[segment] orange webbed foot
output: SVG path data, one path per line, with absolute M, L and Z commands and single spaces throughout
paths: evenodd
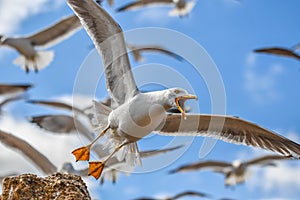
M 102 162 L 89 162 L 89 174 L 87 175 L 91 176 L 90 175 L 97 179 L 99 179 L 99 178 L 101 175 L 104 168 L 104 163 Z
M 90 157 L 90 152 L 89 148 L 85 147 L 82 147 L 78 148 L 72 151 L 72 153 L 76 158 L 76 162 L 79 161 L 88 161 Z

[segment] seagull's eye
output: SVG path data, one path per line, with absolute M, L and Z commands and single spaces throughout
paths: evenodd
M 179 94 L 180 92 L 181 91 L 177 89 L 173 92 L 175 92 L 175 94 Z

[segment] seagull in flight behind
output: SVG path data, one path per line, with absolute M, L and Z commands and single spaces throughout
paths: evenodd
M 129 3 L 117 9 L 117 12 L 125 11 L 130 10 L 134 10 L 145 7 L 151 6 L 164 5 L 168 6 L 171 5 L 175 5 L 175 8 L 169 12 L 169 15 L 172 16 L 179 16 L 181 17 L 189 14 L 195 5 L 195 1 L 194 0 L 190 1 L 184 0 L 136 0 L 136 1 Z
M 226 186 L 230 186 L 241 183 L 245 182 L 245 181 L 249 174 L 248 172 L 248 168 L 252 166 L 258 165 L 263 166 L 272 166 L 274 165 L 274 161 L 281 160 L 286 160 L 290 158 L 288 157 L 287 157 L 279 155 L 267 155 L 263 156 L 246 161 L 242 162 L 239 160 L 235 160 L 231 163 L 227 162 L 210 160 L 208 161 L 203 161 L 185 165 L 181 166 L 174 170 L 170 171 L 171 174 L 181 172 L 193 171 L 198 170 L 202 170 L 209 169 L 214 171 L 215 172 L 221 173 L 225 175 L 225 184 Z
M 116 22 L 105 10 L 92 0 L 68 0 L 69 5 L 80 20 L 83 26 L 89 35 L 102 58 L 106 80 L 106 86 L 109 94 L 114 101 L 118 106 L 112 109 L 101 104 L 97 110 L 99 116 L 103 116 L 99 125 L 100 133 L 92 142 L 87 145 L 74 150 L 72 153 L 76 157 L 76 161 L 83 160 L 89 161 L 89 174 L 98 179 L 109 160 L 114 154 L 119 160 L 134 161 L 130 164 L 140 164 L 137 141 L 153 132 L 163 135 L 176 136 L 205 136 L 214 137 L 228 142 L 258 147 L 277 152 L 286 156 L 294 156 L 298 158 L 300 155 L 300 145 L 275 133 L 250 122 L 239 118 L 223 115 L 186 114 L 182 108 L 185 101 L 189 99 L 196 99 L 197 97 L 181 88 L 172 88 L 154 92 L 140 93 L 137 87 L 132 73 L 126 48 L 126 45 L 121 27 Z M 90 150 L 96 141 L 103 136 L 107 136 L 107 141 L 106 145 L 112 149 L 111 154 L 101 161 L 90 161 Z M 171 108 L 177 108 L 182 114 L 168 114 L 165 112 Z
M 50 47 L 58 43 L 67 38 L 81 28 L 81 25 L 78 18 L 74 15 L 68 17 L 61 20 L 53 25 L 42 30 L 32 35 L 24 37 L 7 37 L 3 35 L 0 35 L 0 46 L 7 46 L 16 50 L 20 53 L 20 56 L 14 60 L 14 64 L 21 66 L 27 73 L 32 69 L 36 72 L 48 66 L 51 62 L 54 56 L 54 51 L 45 51 L 37 50 L 36 47 L 41 47 L 43 48 Z

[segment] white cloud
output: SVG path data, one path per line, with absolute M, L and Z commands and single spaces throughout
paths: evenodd
M 29 1 L 21 0 L 3 0 L 5 1 L 0 1 L 0 33 L 3 34 L 10 34 L 16 31 L 19 27 L 22 21 L 31 16 L 39 13 L 48 11 L 52 9 L 58 8 L 59 6 L 63 5 L 61 0 L 49 1 L 51 0 L 33 0 Z
M 259 169 L 255 174 L 249 181 L 249 187 L 256 190 L 258 188 L 262 189 L 265 192 L 270 192 L 275 190 L 277 191 L 282 195 L 289 195 L 295 193 L 299 193 L 300 189 L 300 179 L 296 177 L 300 177 L 300 167 L 299 162 L 298 164 L 296 160 L 295 161 L 285 162 L 278 163 L 278 167 L 268 167 L 268 169 Z
M 284 72 L 284 68 L 280 65 L 278 64 L 274 64 L 266 68 L 266 66 L 264 72 L 260 72 L 258 71 L 263 71 L 257 68 L 256 60 L 256 56 L 253 54 L 249 54 L 246 60 L 245 81 L 244 86 L 245 90 L 249 93 L 249 95 L 252 99 L 254 101 L 258 103 L 266 102 L 266 100 L 270 99 L 275 100 L 273 99 L 278 99 L 280 98 L 280 94 L 276 89 L 276 83 L 277 83 L 276 79 L 280 74 Z

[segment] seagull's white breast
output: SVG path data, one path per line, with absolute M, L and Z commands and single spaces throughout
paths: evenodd
M 17 51 L 26 57 L 34 57 L 36 53 L 36 49 L 35 51 L 34 47 L 28 39 L 24 38 L 9 38 L 7 39 L 6 39 L 4 44 L 16 49 Z
M 108 120 L 112 129 L 116 130 L 119 135 L 125 137 L 131 141 L 136 141 L 147 135 L 156 129 L 165 117 L 165 110 L 162 105 L 158 103 L 155 99 L 150 97 L 146 94 L 138 94 L 130 101 L 122 105 L 110 113 Z

